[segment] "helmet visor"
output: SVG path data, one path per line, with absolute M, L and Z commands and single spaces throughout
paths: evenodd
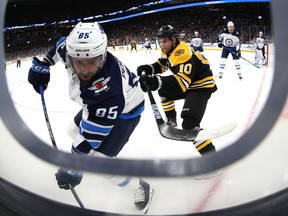
M 69 56 L 70 63 L 74 71 L 78 76 L 81 80 L 85 81 L 89 81 L 100 69 L 102 67 L 103 59 L 103 55 L 101 55 L 96 57 L 90 58 L 77 58 Z

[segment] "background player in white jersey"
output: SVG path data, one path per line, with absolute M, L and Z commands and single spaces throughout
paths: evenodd
M 150 54 L 152 49 L 151 46 L 151 41 L 147 38 L 145 38 L 145 42 L 144 45 L 146 49 L 146 53 L 149 51 Z
M 199 32 L 195 31 L 190 43 L 190 47 L 192 48 L 192 51 L 198 51 L 203 55 L 204 55 L 203 42 L 201 36 L 200 37 Z
M 219 33 L 218 38 L 218 47 L 224 49 L 222 49 L 220 67 L 219 78 L 222 78 L 224 70 L 226 65 L 226 61 L 230 53 L 231 53 L 239 79 L 242 79 L 241 68 L 239 58 L 241 57 L 241 53 L 240 49 L 241 43 L 240 36 L 238 32 L 235 29 L 234 23 L 230 20 L 227 24 L 227 28 L 225 28 Z
M 261 31 L 259 31 L 259 35 L 255 40 L 255 61 L 254 63 L 256 64 L 260 64 L 265 65 L 266 63 L 265 50 L 265 46 L 267 43 L 265 36 L 263 36 L 263 32 Z
M 83 107 L 75 117 L 68 128 L 68 133 L 73 138 L 72 153 L 88 155 L 94 152 L 94 155 L 113 157 L 117 156 L 129 139 L 135 128 L 139 123 L 141 114 L 144 109 L 144 95 L 138 83 L 137 76 L 133 73 L 119 60 L 109 52 L 107 50 L 107 37 L 103 29 L 97 22 L 85 23 L 80 22 L 76 25 L 67 38 L 61 38 L 56 44 L 45 56 L 42 61 L 35 57 L 33 57 L 32 66 L 29 71 L 28 79 L 38 94 L 41 85 L 46 90 L 50 77 L 50 67 L 56 64 L 59 60 L 65 64 L 69 79 L 69 90 L 70 98 L 78 103 Z M 137 209 L 142 210 L 146 207 L 150 196 L 150 188 L 149 184 L 141 179 L 137 182 L 131 181 L 131 178 L 121 178 L 116 176 L 109 179 L 116 184 L 123 187 L 129 185 L 136 188 L 139 187 L 135 192 L 135 205 Z M 58 186 L 62 189 L 70 189 L 69 184 L 74 187 L 80 183 L 82 178 L 82 173 L 64 168 L 60 168 L 56 174 Z

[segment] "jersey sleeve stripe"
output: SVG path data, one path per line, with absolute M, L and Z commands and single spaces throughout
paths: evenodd
M 181 77 L 183 79 L 189 84 L 191 83 L 191 79 L 189 77 L 182 73 L 177 73 L 177 75 Z
M 178 83 L 183 92 L 185 92 L 187 90 L 188 86 L 186 82 L 184 83 L 182 79 L 180 78 L 178 77 L 180 76 L 175 75 L 174 76 Z
M 195 85 L 203 83 L 207 81 L 214 81 L 214 80 L 213 76 L 210 76 L 206 77 L 204 79 L 198 80 L 192 83 L 195 84 L 197 84 Z

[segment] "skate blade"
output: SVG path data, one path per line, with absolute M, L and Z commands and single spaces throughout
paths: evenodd
M 149 210 L 150 206 L 154 193 L 154 189 L 150 187 L 149 196 L 149 200 L 145 208 L 142 210 L 144 214 L 148 214 L 147 213 Z
M 214 178 L 222 175 L 222 171 L 219 170 L 219 171 L 209 173 L 197 176 L 194 177 L 195 180 L 199 180 L 208 179 Z

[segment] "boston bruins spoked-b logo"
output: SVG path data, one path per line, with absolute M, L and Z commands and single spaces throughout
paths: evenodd
M 184 49 L 180 49 L 175 52 L 175 57 L 181 56 L 180 55 L 185 53 L 185 50 Z
M 233 44 L 233 40 L 229 38 L 228 37 L 225 41 L 225 43 L 227 46 L 231 46 Z

